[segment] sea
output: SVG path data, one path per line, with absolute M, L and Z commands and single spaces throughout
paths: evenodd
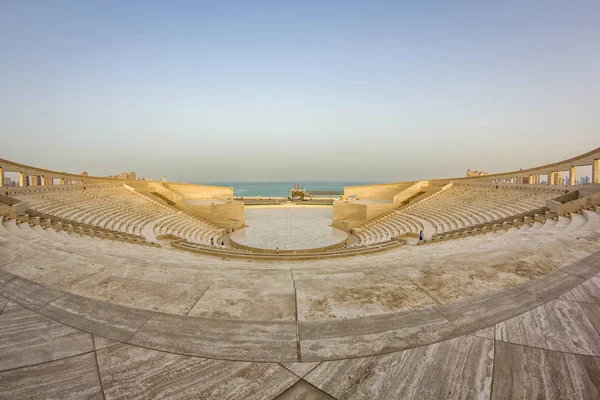
M 290 190 L 293 188 L 294 182 L 260 182 L 238 181 L 226 181 L 222 182 L 216 182 L 202 183 L 200 184 L 233 187 L 234 191 L 234 197 L 255 197 L 260 196 L 264 198 L 275 197 L 287 197 L 291 195 Z M 373 184 L 377 182 L 346 181 L 306 181 L 298 183 L 302 186 L 309 192 L 316 191 L 343 191 L 345 186 L 352 186 Z

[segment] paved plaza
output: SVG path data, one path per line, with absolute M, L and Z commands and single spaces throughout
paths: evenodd
M 292 205 L 287 207 L 249 207 L 245 209 L 247 227 L 230 234 L 231 240 L 242 245 L 258 249 L 275 250 L 303 250 L 327 247 L 342 243 L 346 240 L 347 236 L 344 232 L 331 226 L 332 211 L 330 206 L 309 206 L 305 207 Z

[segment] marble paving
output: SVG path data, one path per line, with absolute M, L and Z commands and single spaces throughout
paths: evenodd
M 440 308 L 451 316 L 450 321 L 434 308 L 401 312 L 389 317 L 367 317 L 363 320 L 315 321 L 299 324 L 299 340 L 297 344 L 295 323 L 233 321 L 147 312 L 72 295 L 63 295 L 40 308 L 27 279 L 19 283 L 29 298 L 8 291 L 10 299 L 0 296 L 0 398 L 13 399 L 71 398 L 140 399 L 150 398 L 255 399 L 396 399 L 401 398 L 430 399 L 497 398 L 592 399 L 600 397 L 600 304 L 577 300 L 578 289 L 594 294 L 596 290 L 590 279 L 552 299 L 522 312 L 520 298 L 531 299 L 525 288 L 516 288 L 504 296 L 514 300 L 518 315 L 507 318 L 506 305 L 492 294 L 487 296 L 497 304 L 480 301 L 465 303 L 466 321 L 454 317 L 452 309 Z M 461 332 L 483 323 L 468 308 L 482 309 L 486 305 L 491 315 L 486 321 L 503 320 L 465 335 Z M 4 286 L 18 278 L 3 273 Z M 48 293 L 42 290 L 38 295 L 45 300 Z
M 194 316 L 228 319 L 290 321 L 294 321 L 296 312 L 295 295 L 293 288 L 289 287 L 279 288 L 280 287 L 251 289 L 241 288 L 230 288 L 210 287 L 197 302 L 187 315 Z
M 494 369 L 492 398 L 503 399 L 515 398 L 524 399 L 595 399 L 600 398 L 600 358 L 545 350 L 499 342 L 496 342 L 495 363 Z
M 273 398 L 295 383 L 299 378 L 278 364 L 268 363 L 234 362 L 178 355 L 121 344 L 97 351 L 98 365 L 106 398 L 121 398 L 126 393 L 128 399 L 169 398 L 187 398 L 191 396 L 204 399 L 258 399 Z
M 472 336 L 465 336 L 432 345 L 386 355 L 337 361 L 324 362 L 305 377 L 305 380 L 336 398 L 351 399 L 361 399 L 365 398 L 384 399 L 415 398 L 442 399 L 480 398 L 489 396 L 492 380 L 494 357 L 494 342 Z
M 546 349 L 585 355 L 600 356 L 600 335 L 596 330 L 584 310 L 578 303 L 561 300 L 553 300 L 545 304 L 511 319 L 502 322 L 496 325 L 495 334 L 496 340 Z M 568 335 L 563 334 L 568 331 Z

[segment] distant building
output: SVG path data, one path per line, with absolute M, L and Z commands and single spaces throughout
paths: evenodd
M 116 175 L 112 175 L 106 177 L 108 178 L 118 179 L 129 180 L 137 180 L 137 175 L 135 171 L 131 171 L 130 173 L 124 172 L 122 172 Z
M 466 177 L 472 177 L 485 176 L 489 174 L 487 172 L 483 172 L 477 171 L 476 170 L 472 171 L 469 169 L 467 169 L 466 173 Z
M 14 181 L 9 177 L 4 177 L 2 184 L 2 186 L 8 187 L 12 187 L 16 186 L 16 182 Z
M 89 176 L 88 172 L 84 170 L 84 171 L 80 173 L 80 175 L 85 176 Z

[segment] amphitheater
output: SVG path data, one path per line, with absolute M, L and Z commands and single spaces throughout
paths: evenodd
M 234 200 L 232 188 L 166 182 L 129 181 L 51 171 L 0 159 L 0 177 L 13 175 L 18 184 L 1 188 L 0 208 L 0 399 L 72 398 L 141 399 L 154 398 L 245 399 L 600 399 L 600 192 L 597 150 L 545 166 L 484 176 L 346 187 L 342 199 L 329 206 L 330 226 L 322 232 L 330 241 L 307 240 L 305 245 L 274 250 L 265 238 L 246 239 L 246 205 Z M 592 168 L 591 184 L 576 184 L 579 168 Z M 281 206 L 295 211 L 305 206 L 292 203 Z M 416 246 L 421 230 L 425 241 Z

